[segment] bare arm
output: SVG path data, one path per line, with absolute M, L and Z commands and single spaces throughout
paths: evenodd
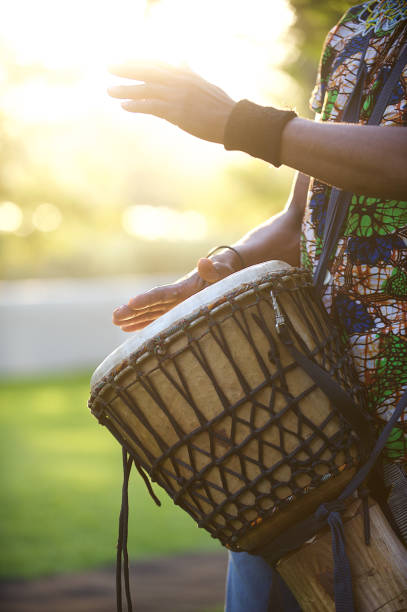
M 239 251 L 248 266 L 274 259 L 280 259 L 294 266 L 298 266 L 300 262 L 300 236 L 302 219 L 304 214 L 309 182 L 309 177 L 299 172 L 293 184 L 290 197 L 284 210 L 253 230 L 234 245 Z
M 299 118 L 290 120 L 283 131 L 280 145 L 280 158 L 282 163 L 331 185 L 360 194 L 386 198 L 407 199 L 407 129 L 403 127 L 370 126 L 346 124 L 322 123 Z M 223 144 L 225 127 L 236 103 L 221 90 L 190 71 L 172 68 L 161 64 L 134 63 L 116 68 L 114 72 L 119 76 L 144 81 L 142 85 L 112 87 L 108 92 L 114 97 L 126 99 L 122 107 L 131 112 L 152 114 L 171 122 L 199 138 Z
M 131 298 L 128 303 L 117 308 L 113 314 L 113 323 L 119 326 L 124 331 L 132 332 L 141 329 L 184 300 L 202 289 L 209 284 L 217 281 L 240 269 L 240 260 L 231 250 L 227 250 L 210 258 L 203 258 L 198 261 L 197 268 L 175 283 L 154 288 L 149 291 Z M 253 230 L 234 245 L 242 256 L 247 266 L 273 259 L 283 260 L 292 265 L 299 265 L 299 243 L 302 217 L 304 213 L 308 187 L 309 177 L 299 174 L 295 181 L 289 201 L 284 211 Z
M 282 163 L 315 177 L 323 182 L 355 193 L 386 198 L 407 199 L 407 129 L 403 127 L 370 126 L 347 124 L 325 123 L 296 118 L 289 122 L 283 131 L 281 147 L 281 159 Z

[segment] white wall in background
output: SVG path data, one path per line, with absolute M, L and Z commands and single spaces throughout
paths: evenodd
M 94 368 L 117 346 L 130 336 L 111 324 L 112 310 L 119 305 L 128 301 L 130 297 L 159 284 L 171 282 L 175 277 L 141 276 L 133 277 L 77 279 L 39 279 L 0 282 L 0 376 L 21 375 L 72 370 L 84 368 Z

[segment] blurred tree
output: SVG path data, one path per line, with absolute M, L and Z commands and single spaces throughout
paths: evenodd
M 289 59 L 282 68 L 292 76 L 301 87 L 304 94 L 303 102 L 307 103 L 312 89 L 314 85 L 322 46 L 327 34 L 340 18 L 354 3 L 344 0 L 288 0 L 296 15 L 296 20 L 290 32 L 296 39 L 296 48 L 295 59 Z
M 20 206 L 24 216 L 24 225 L 18 233 L 4 233 L 0 236 L 1 262 L 0 278 L 36 276 L 112 274 L 138 272 L 183 272 L 195 263 L 197 257 L 218 242 L 232 242 L 250 228 L 281 209 L 288 195 L 292 172 L 288 167 L 276 170 L 257 160 L 235 156 L 230 165 L 194 172 L 200 157 L 193 152 L 186 160 L 184 149 L 173 150 L 169 132 L 161 126 L 156 131 L 168 133 L 158 147 L 152 138 L 153 124 L 139 125 L 136 139 L 131 131 L 103 122 L 104 115 L 97 116 L 84 122 L 72 120 L 60 124 L 41 121 L 19 125 L 16 119 L 0 105 L 0 200 L 12 200 Z M 288 34 L 293 52 L 282 67 L 299 86 L 282 92 L 288 103 L 295 104 L 302 116 L 307 113 L 309 95 L 314 84 L 322 45 L 327 33 L 351 4 L 342 0 L 289 0 L 297 19 Z M 151 242 L 125 233 L 120 218 L 126 207 L 135 204 L 165 206 L 181 210 L 196 210 L 206 215 L 209 227 L 208 236 L 199 242 L 174 243 L 166 240 Z M 35 78 L 56 86 L 74 83 L 78 76 L 75 70 L 50 69 L 36 63 L 20 64 L 9 47 L 0 40 L 0 50 L 5 68 L 0 74 L 0 99 L 7 88 L 16 88 Z M 32 226 L 32 216 L 37 205 L 49 201 L 61 211 L 62 223 L 54 232 L 42 232 Z M 146 10 L 161 0 L 147 0 Z

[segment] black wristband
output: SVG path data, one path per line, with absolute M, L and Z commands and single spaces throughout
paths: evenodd
M 226 125 L 224 135 L 224 146 L 226 150 L 239 150 L 271 163 L 277 167 L 281 165 L 280 159 L 281 137 L 285 125 L 298 115 L 293 111 L 281 110 L 271 107 L 263 107 L 243 99 L 234 106 Z

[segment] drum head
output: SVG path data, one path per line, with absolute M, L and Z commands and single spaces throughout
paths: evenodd
M 181 324 L 193 321 L 199 316 L 200 312 L 219 301 L 223 301 L 225 297 L 236 292 L 237 287 L 242 288 L 263 282 L 268 279 L 271 275 L 290 270 L 292 266 L 282 261 L 274 260 L 253 266 L 237 272 L 202 290 L 184 301 L 143 329 L 133 333 L 129 339 L 125 341 L 109 355 L 105 359 L 97 368 L 91 377 L 91 392 L 107 376 L 116 370 L 131 356 L 142 353 L 145 347 L 151 344 L 152 339 L 170 336 L 172 332 L 177 330 Z

